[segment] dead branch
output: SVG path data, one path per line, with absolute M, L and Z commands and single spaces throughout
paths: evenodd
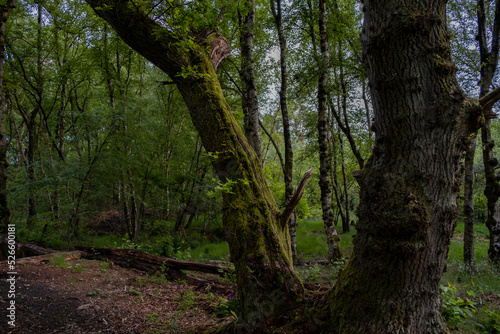
M 288 203 L 282 215 L 281 224 L 284 230 L 301 198 L 308 180 L 312 174 L 314 168 L 311 168 L 305 173 L 296 190 L 294 194 Z

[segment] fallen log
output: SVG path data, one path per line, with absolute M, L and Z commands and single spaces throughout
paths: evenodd
M 133 268 L 148 272 L 153 271 L 165 271 L 165 269 L 177 271 L 182 270 L 194 271 L 208 273 L 223 276 L 234 271 L 227 267 L 194 262 L 190 262 L 178 261 L 170 258 L 154 255 L 131 249 L 102 248 L 82 246 L 78 245 L 75 249 L 82 251 L 82 257 L 87 259 L 110 260 L 116 264 L 121 266 Z
M 82 256 L 80 251 L 72 251 L 70 252 L 56 252 L 45 254 L 27 257 L 21 258 L 17 258 L 15 261 L 15 265 L 36 264 L 41 263 L 45 263 L 49 262 L 52 258 L 57 257 L 62 257 L 66 261 L 78 259 Z M 0 267 L 8 263 L 8 259 L 0 262 Z
M 33 244 L 23 243 L 16 243 L 16 257 L 18 258 L 22 258 L 32 256 L 43 255 L 45 254 L 56 253 L 56 251 L 49 249 L 44 248 Z M 0 237 L 0 244 L 4 245 L 8 245 L 9 243 L 9 239 L 5 237 Z

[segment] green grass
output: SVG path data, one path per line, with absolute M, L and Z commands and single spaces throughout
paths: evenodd
M 470 273 L 463 262 L 463 235 L 464 227 L 463 222 L 459 222 L 456 229 L 451 243 L 447 261 L 447 270 L 444 274 L 441 282 L 444 287 L 450 285 L 456 287 L 457 291 L 457 298 L 461 298 L 469 300 L 475 304 L 475 313 L 470 317 L 450 322 L 449 325 L 453 333 L 500 333 L 500 318 L 498 306 L 491 304 L 490 300 L 497 300 L 496 305 L 498 305 L 498 298 L 500 298 L 500 270 L 491 265 L 488 258 L 488 254 L 489 240 L 487 239 L 488 231 L 484 224 L 475 224 L 474 228 L 476 241 L 474 249 L 476 261 L 476 273 Z
M 219 242 L 217 243 L 208 243 L 189 250 L 191 257 L 194 261 L 218 260 L 222 260 L 229 261 L 229 247 L 227 242 Z
M 323 259 L 327 253 L 326 237 L 324 231 L 324 222 L 320 219 L 315 219 L 313 220 L 301 220 L 296 231 L 297 235 L 297 251 L 299 259 L 305 261 Z M 355 233 L 355 229 L 353 227 L 349 233 L 339 234 L 340 240 L 340 247 L 344 256 L 348 256 L 352 250 L 352 237 Z M 336 228 L 340 228 L 339 224 Z

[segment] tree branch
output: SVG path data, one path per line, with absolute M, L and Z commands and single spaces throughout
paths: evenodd
M 314 168 L 311 168 L 305 173 L 296 190 L 294 194 L 288 203 L 284 211 L 281 216 L 281 226 L 284 230 L 302 196 L 306 185 L 308 180 L 312 174 Z
M 484 96 L 479 99 L 479 102 L 483 110 L 487 111 L 487 114 L 483 115 L 487 118 L 496 118 L 497 116 L 492 111 L 491 113 L 491 109 L 495 103 L 499 100 L 500 100 L 500 87 L 499 87 L 488 93 Z
M 328 103 L 334 117 L 342 131 L 346 136 L 349 142 L 352 151 L 355 156 L 358 163 L 361 169 L 364 167 L 364 160 L 361 155 L 357 148 L 355 141 L 351 134 L 350 129 L 347 125 L 347 122 L 345 125 L 342 121 L 334 106 L 330 96 L 328 96 Z
M 285 172 L 285 167 L 283 159 L 279 149 L 276 143 L 269 132 L 266 129 L 260 120 L 259 121 L 260 126 L 269 138 L 271 143 L 272 143 L 277 153 L 283 172 L 284 174 Z

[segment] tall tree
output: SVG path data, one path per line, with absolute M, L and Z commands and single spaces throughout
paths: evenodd
M 486 225 L 490 233 L 490 245 L 488 251 L 489 258 L 495 262 L 500 262 L 500 223 L 498 209 L 498 200 L 500 196 L 500 183 L 496 171 L 499 165 L 498 160 L 494 156 L 493 152 L 494 142 L 491 135 L 491 122 L 490 118 L 495 116 L 489 109 L 487 114 L 493 114 L 486 118 L 481 130 L 481 136 L 483 152 L 484 171 L 486 183 L 484 193 L 487 199 L 487 214 Z M 479 47 L 481 64 L 480 71 L 481 75 L 480 86 L 480 97 L 484 96 L 490 92 L 490 88 L 498 65 L 500 40 L 500 1 L 496 1 L 493 28 L 491 32 L 491 48 L 489 48 L 487 33 L 486 12 L 484 0 L 478 0 L 477 4 L 478 26 L 478 33 L 477 38 L 479 42 Z
M 326 0 L 319 0 L 319 30 L 321 57 L 320 74 L 318 84 L 318 122 L 317 126 L 318 130 L 319 155 L 320 163 L 320 175 L 319 184 L 321 191 L 321 200 L 322 212 L 328 248 L 328 260 L 335 260 L 341 256 L 339 244 L 339 238 L 335 226 L 331 198 L 330 172 L 331 168 L 331 161 L 328 142 L 328 128 L 327 105 L 327 94 L 328 73 L 330 58 L 326 25 Z
M 289 202 L 293 195 L 293 153 L 289 119 L 287 101 L 288 72 L 287 67 L 287 45 L 283 27 L 282 5 L 281 0 L 270 0 L 271 10 L 278 35 L 280 54 L 281 85 L 279 94 L 280 100 L 280 107 L 282 116 L 284 144 L 285 154 L 283 170 L 284 175 L 286 204 Z M 296 254 L 296 232 L 297 220 L 295 214 L 291 218 L 289 224 L 289 230 L 291 239 L 292 253 L 295 258 Z
M 445 262 L 458 211 L 457 199 L 460 189 L 461 170 L 460 163 L 472 133 L 480 127 L 484 118 L 483 114 L 498 98 L 498 91 L 487 95 L 478 101 L 465 96 L 456 79 L 456 68 L 451 59 L 445 0 L 414 1 L 410 0 L 374 1 L 364 0 L 363 50 L 374 106 L 375 147 L 360 177 L 360 203 L 358 210 L 357 234 L 353 241 L 354 245 L 352 257 L 328 296 L 327 317 L 323 318 L 328 327 L 344 333 L 445 333 L 446 326 L 439 312 L 440 280 L 445 269 Z
M 142 10 L 129 1 L 116 2 L 112 0 L 87 0 L 97 14 L 107 20 L 124 41 L 165 72 L 177 86 L 189 109 L 193 123 L 197 129 L 207 153 L 213 157 L 212 164 L 228 191 L 223 192 L 223 220 L 227 234 L 231 257 L 235 265 L 238 288 L 244 320 L 251 324 L 291 309 L 303 295 L 303 285 L 293 269 L 287 222 L 288 215 L 280 213 L 264 177 L 260 160 L 249 144 L 230 110 L 222 92 L 215 70 L 220 62 L 229 56 L 229 47 L 226 39 L 203 24 L 193 27 L 194 22 L 186 22 L 185 17 L 189 15 L 189 7 L 182 21 L 173 16 L 169 22 L 160 23 L 151 18 Z M 294 208 L 287 207 L 284 212 Z M 296 192 L 301 194 L 303 189 Z
M 4 69 L 5 61 L 5 40 L 6 24 L 10 13 L 14 7 L 16 0 L 7 0 L 7 1 L 0 3 L 0 232 L 6 232 L 8 226 L 10 214 L 8 206 L 6 188 L 7 190 L 7 168 L 8 164 L 7 155 L 7 142 L 5 132 L 5 120 L 7 112 L 3 88 Z
M 249 143 L 255 151 L 259 159 L 261 159 L 261 141 L 260 136 L 259 113 L 258 97 L 255 79 L 255 69 L 253 52 L 255 16 L 255 0 L 244 1 L 244 14 L 239 10 L 240 32 L 241 60 L 241 65 L 240 76 L 242 84 L 242 105 L 244 114 L 245 134 Z

